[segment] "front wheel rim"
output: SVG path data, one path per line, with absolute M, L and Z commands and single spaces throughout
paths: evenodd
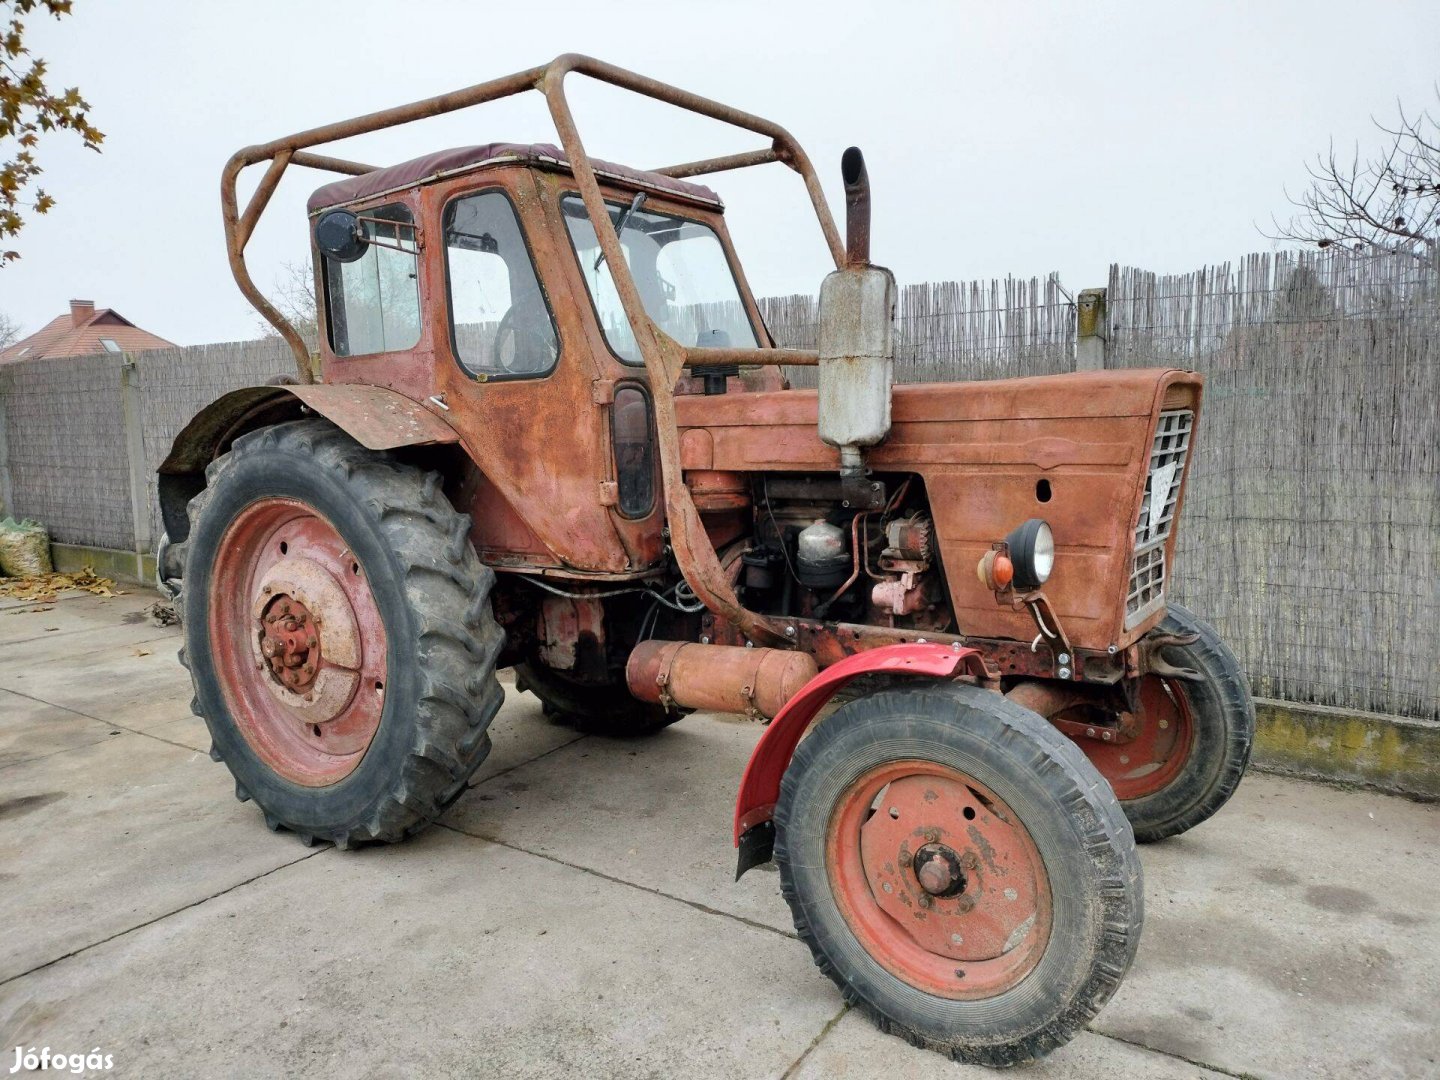
M 331 522 L 312 508 L 294 499 L 265 497 L 242 508 L 220 538 L 210 584 L 207 630 L 223 702 L 246 744 L 262 762 L 283 779 L 307 788 L 336 784 L 355 771 L 377 733 L 383 713 L 386 672 L 386 632 L 364 568 Z
M 1039 964 L 1050 939 L 1053 911 L 1049 879 L 1035 843 L 1019 817 L 993 791 L 964 772 L 936 762 L 906 759 L 871 768 L 848 786 L 835 803 L 826 833 L 826 861 L 832 892 L 842 918 L 867 954 L 895 977 L 923 992 L 958 1001 L 991 998 L 1016 986 Z
M 1191 707 L 1182 682 L 1148 674 L 1140 682 L 1137 694 L 1138 706 L 1135 718 L 1138 730 L 1133 740 L 1121 743 L 1102 743 L 1087 739 L 1082 743 L 1088 758 L 1110 784 L 1117 798 L 1123 802 L 1144 798 L 1164 790 L 1184 771 L 1194 752 L 1195 728 Z

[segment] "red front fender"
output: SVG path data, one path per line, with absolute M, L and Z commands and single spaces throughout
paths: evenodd
M 983 678 L 986 674 L 981 655 L 976 649 L 955 645 L 915 643 L 885 646 L 867 650 L 837 662 L 809 681 L 783 708 L 766 729 L 750 757 L 740 785 L 734 820 L 734 842 L 738 848 L 747 832 L 770 821 L 778 797 L 781 780 L 799 742 L 817 713 L 842 685 L 860 675 L 879 673 L 950 678 L 962 667 Z M 750 866 L 768 860 L 768 851 L 763 852 L 765 857 L 752 859 Z M 742 853 L 740 873 L 747 869 L 747 855 Z

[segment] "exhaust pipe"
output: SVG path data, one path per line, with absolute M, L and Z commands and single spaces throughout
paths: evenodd
M 862 152 L 852 146 L 842 154 L 841 169 L 846 201 L 846 264 L 826 277 L 821 286 L 818 309 L 818 433 L 822 441 L 838 450 L 843 499 L 849 507 L 876 508 L 883 503 L 883 488 L 869 481 L 863 455 L 865 448 L 882 443 L 890 431 L 894 354 L 893 321 L 898 291 L 891 271 L 870 264 L 870 186 Z
M 846 204 L 846 257 L 848 266 L 854 268 L 868 266 L 870 256 L 870 187 L 863 154 L 858 147 L 852 146 L 842 153 L 841 168 Z
M 676 641 L 648 640 L 637 645 L 628 659 L 626 670 L 627 684 L 632 695 L 642 701 L 701 710 L 772 718 L 819 670 L 811 655 L 787 650 L 710 645 Z

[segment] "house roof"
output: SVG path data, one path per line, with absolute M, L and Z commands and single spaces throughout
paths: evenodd
M 38 331 L 0 351 L 0 363 L 43 358 L 87 356 L 109 352 L 128 353 L 177 347 L 173 343 L 138 327 L 112 309 L 96 309 L 91 301 L 71 301 L 70 311 L 53 319 Z
M 307 208 L 309 213 L 411 187 L 421 183 L 503 161 L 569 170 L 569 163 L 562 149 L 550 144 L 524 144 L 498 142 L 439 151 L 398 164 L 320 186 L 309 198 Z M 718 195 L 708 187 L 663 175 L 591 158 L 592 166 L 602 179 L 618 180 L 625 185 L 673 194 L 689 199 L 718 206 L 722 204 Z

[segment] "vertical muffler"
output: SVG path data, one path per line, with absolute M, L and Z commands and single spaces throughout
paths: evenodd
M 839 449 L 842 488 L 852 505 L 866 505 L 863 448 L 881 443 L 890 431 L 894 354 L 893 328 L 897 289 L 890 270 L 870 264 L 870 187 L 862 154 L 855 146 L 844 152 L 841 163 L 847 210 L 846 265 L 827 276 L 820 289 L 819 312 L 818 432 L 822 441 Z
M 812 656 L 788 650 L 711 645 L 688 642 L 651 640 L 641 642 L 630 654 L 625 672 L 630 693 L 639 700 L 670 706 L 771 718 L 819 671 Z

